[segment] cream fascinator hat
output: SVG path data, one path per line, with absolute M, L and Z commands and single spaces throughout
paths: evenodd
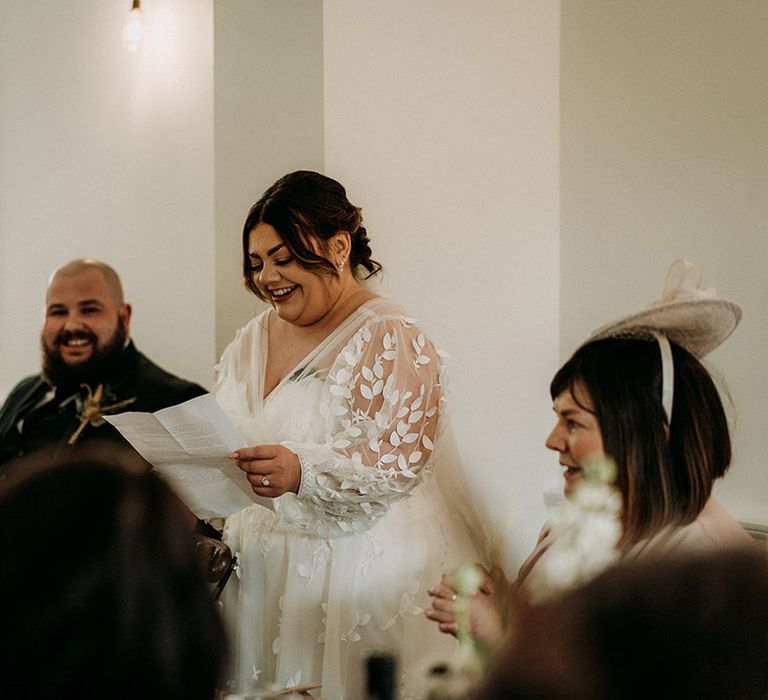
M 742 312 L 738 305 L 730 301 L 718 298 L 713 288 L 701 289 L 703 274 L 699 266 L 684 260 L 677 260 L 669 267 L 661 298 L 652 302 L 643 310 L 618 319 L 595 330 L 586 342 L 618 337 L 656 339 L 659 344 L 662 359 L 663 379 L 663 393 L 662 400 L 669 423 L 671 419 L 674 379 L 674 368 L 669 340 L 679 345 L 698 358 L 702 358 L 729 337 L 741 320 Z

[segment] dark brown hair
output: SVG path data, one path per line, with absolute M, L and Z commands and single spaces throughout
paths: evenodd
M 195 548 L 191 515 L 165 482 L 129 452 L 100 445 L 65 459 L 42 453 L 33 461 L 20 465 L 0 487 L 0 550 L 4 559 L 0 571 L 0 617 L 4 629 L 0 639 L 0 696 L 8 700 L 103 697 L 118 700 L 153 697 L 180 700 L 212 700 L 227 658 L 224 629 Z
M 650 698 L 734 698 L 754 700 L 768 698 L 768 561 L 765 550 L 756 547 L 682 555 L 678 553 L 650 561 L 624 561 L 583 586 L 546 605 L 532 607 L 519 600 L 514 613 L 515 631 L 471 700 L 534 700 L 646 700 Z
M 255 285 L 249 254 L 249 239 L 251 231 L 261 222 L 274 228 L 290 253 L 303 268 L 327 275 L 339 275 L 336 265 L 314 249 L 313 241 L 319 242 L 320 253 L 326 253 L 326 242 L 340 231 L 348 231 L 351 241 L 350 264 L 353 275 L 357 276 L 359 265 L 367 270 L 366 279 L 381 271 L 381 265 L 370 257 L 372 253 L 366 229 L 362 225 L 361 209 L 351 204 L 342 185 L 333 179 L 313 171 L 298 171 L 285 175 L 273 184 L 251 208 L 246 218 L 242 231 L 243 275 L 245 287 L 257 296 L 263 298 Z
M 713 482 L 727 471 L 731 458 L 731 445 L 726 415 L 715 384 L 707 371 L 696 358 L 680 346 L 671 343 L 674 362 L 674 396 L 671 425 L 667 423 L 661 402 L 662 376 L 659 347 L 655 340 L 613 338 L 589 343 L 579 348 L 554 377 L 549 390 L 553 399 L 568 388 L 577 400 L 576 382 L 581 382 L 589 393 L 602 434 L 604 451 L 617 465 L 617 484 L 623 498 L 623 545 L 629 546 L 669 525 L 681 525 L 694 521 L 711 494 Z

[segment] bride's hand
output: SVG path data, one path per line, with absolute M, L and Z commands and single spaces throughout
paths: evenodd
M 246 477 L 254 490 L 258 495 L 275 498 L 287 492 L 297 493 L 300 484 L 301 474 L 301 466 L 298 456 L 287 448 L 278 444 L 271 445 L 260 445 L 242 448 L 231 453 L 228 457 L 234 461 L 236 465 L 246 473 Z

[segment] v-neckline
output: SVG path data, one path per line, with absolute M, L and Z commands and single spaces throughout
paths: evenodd
M 305 368 L 319 353 L 321 348 L 331 341 L 347 327 L 366 307 L 382 299 L 378 295 L 365 301 L 350 313 L 344 320 L 310 351 L 295 364 L 280 380 L 271 390 L 268 394 L 264 395 L 264 390 L 266 383 L 266 373 L 268 357 L 269 325 L 270 319 L 274 313 L 274 309 L 269 309 L 265 319 L 265 323 L 259 325 L 259 347 L 260 357 L 264 358 L 260 368 L 260 384 L 259 389 L 260 405 L 264 406 L 289 379 Z

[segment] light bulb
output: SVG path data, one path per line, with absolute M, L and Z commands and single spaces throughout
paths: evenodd
M 131 11 L 123 32 L 123 38 L 125 47 L 130 51 L 137 51 L 141 43 L 144 33 L 143 17 L 140 6 L 140 0 L 133 0 Z

